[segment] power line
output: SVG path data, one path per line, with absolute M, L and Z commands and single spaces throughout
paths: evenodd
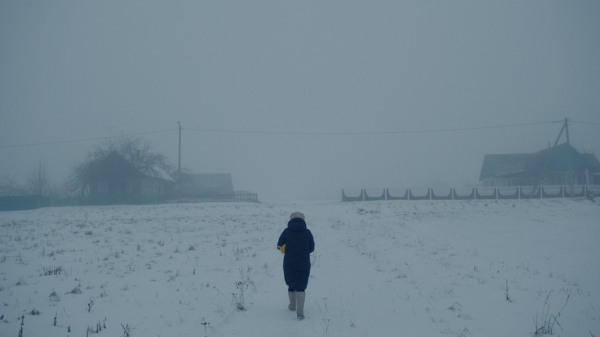
M 0 148 L 5 148 L 26 147 L 31 146 L 48 145 L 63 144 L 89 141 L 98 140 L 109 139 L 109 137 L 98 137 L 96 138 L 91 138 L 74 140 L 58 141 L 53 142 L 35 143 L 20 144 L 8 145 L 0 145 Z
M 169 129 L 157 130 L 153 131 L 143 132 L 126 135 L 123 136 L 134 136 L 146 134 L 159 133 L 170 131 L 178 130 L 178 128 L 171 128 Z
M 8 145 L 0 145 L 0 148 L 7 148 L 26 147 L 30 146 L 51 145 L 83 142 L 101 140 L 109 139 L 111 137 L 97 137 L 95 138 L 89 138 L 72 140 L 58 141 L 51 142 L 35 143 L 22 144 Z M 120 135 L 125 137 L 156 133 L 164 132 L 169 131 L 176 130 L 176 128 L 169 129 L 159 130 L 152 131 Z
M 571 120 L 571 122 L 579 124 L 584 124 L 589 125 L 600 126 L 600 123 L 596 123 L 584 122 Z
M 513 124 L 490 126 L 440 129 L 409 130 L 397 131 L 384 131 L 362 132 L 304 132 L 282 131 L 260 131 L 238 130 L 212 129 L 190 128 L 180 128 L 183 130 L 187 130 L 203 132 L 218 133 L 253 134 L 278 135 L 375 135 L 398 134 L 436 133 L 447 132 L 467 131 L 484 130 L 506 128 L 539 125 L 561 123 L 564 121 L 560 120 L 558 121 L 553 121 L 529 123 Z M 24 147 L 46 145 L 52 145 L 72 143 L 93 141 L 109 139 L 111 137 L 98 137 L 94 138 L 90 138 L 71 140 L 48 142 L 20 144 L 8 145 L 0 145 L 0 148 L 9 148 Z M 155 130 L 151 131 L 120 135 L 123 136 L 134 136 L 178 130 L 178 128 L 171 128 L 169 129 Z M 585 124 L 600 125 L 600 124 L 577 122 Z
M 431 133 L 446 132 L 467 131 L 504 128 L 538 125 L 561 123 L 564 121 L 550 121 L 548 122 L 526 123 L 494 126 L 472 127 L 461 128 L 439 129 L 414 130 L 394 131 L 355 132 L 304 132 L 282 131 L 256 131 L 234 130 L 212 129 L 189 128 L 185 128 L 185 130 L 216 133 L 227 133 L 250 134 L 290 135 L 374 135 L 397 134 Z

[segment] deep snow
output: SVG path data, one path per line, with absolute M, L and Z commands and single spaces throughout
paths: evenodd
M 0 336 L 18 336 L 24 314 L 23 336 L 85 336 L 88 326 L 94 331 L 89 336 L 125 336 L 121 325 L 129 327 L 130 336 L 521 336 L 531 336 L 547 317 L 561 313 L 553 327 L 555 336 L 600 336 L 600 203 L 582 199 L 572 200 L 453 201 L 389 201 L 348 203 L 332 202 L 168 204 L 164 205 L 48 208 L 29 211 L 0 213 L 0 316 Z M 287 308 L 287 289 L 283 281 L 282 256 L 276 249 L 277 239 L 293 211 L 303 211 L 316 243 L 305 308 L 306 320 L 300 321 Z M 97 324 L 107 327 L 95 334 Z

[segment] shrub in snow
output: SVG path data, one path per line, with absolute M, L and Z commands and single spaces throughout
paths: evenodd
M 245 306 L 244 293 L 245 289 L 248 289 L 249 286 L 252 286 L 253 290 L 256 291 L 256 285 L 254 281 L 249 277 L 249 273 L 253 268 L 249 266 L 246 270 L 246 275 L 244 275 L 244 269 L 242 268 L 239 269 L 241 278 L 241 281 L 236 282 L 236 289 L 238 289 L 238 293 L 232 293 L 232 300 L 238 310 L 243 311 L 247 310 L 247 307 Z
M 62 273 L 63 269 L 62 267 L 49 267 L 47 268 L 43 268 L 43 274 L 44 276 L 55 275 L 59 275 Z
M 324 322 L 323 325 L 323 335 L 327 335 L 328 333 L 329 326 L 330 320 L 329 318 L 323 318 L 322 321 Z
M 562 329 L 558 320 L 560 316 L 562 311 L 566 306 L 568 302 L 570 295 L 568 295 L 565 303 L 555 316 L 550 314 L 549 315 L 550 307 L 548 304 L 548 300 L 553 291 L 551 290 L 545 300 L 543 307 L 541 319 L 542 320 L 538 321 L 538 316 L 536 312 L 535 329 L 534 336 L 551 335 L 554 333 L 554 329 L 555 325 Z
M 21 326 L 19 332 L 18 337 L 23 337 L 23 333 L 24 319 L 24 315 L 22 315 L 21 318 Z
M 248 289 L 248 284 L 242 281 L 238 281 L 237 283 L 236 281 L 236 289 L 238 289 L 239 293 L 232 293 L 233 299 L 234 304 L 235 304 L 237 309 L 241 311 L 243 311 L 247 310 L 245 306 L 244 299 L 244 288 Z
M 81 294 L 82 292 L 79 287 L 80 286 L 77 286 L 69 292 L 66 293 L 68 294 Z
M 60 298 L 58 294 L 54 291 L 50 294 L 49 299 L 50 301 L 55 303 L 60 301 Z
M 121 324 L 122 327 L 124 331 L 125 336 L 128 337 L 130 336 L 130 328 L 127 323 L 124 327 L 123 324 Z
M 204 327 L 205 333 L 205 337 L 208 337 L 207 332 L 207 326 L 211 324 L 207 322 L 206 321 L 204 317 L 203 317 L 201 322 L 201 325 L 205 326 Z

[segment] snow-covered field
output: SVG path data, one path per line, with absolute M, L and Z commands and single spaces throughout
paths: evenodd
M 0 213 L 0 336 L 19 336 L 23 316 L 22 336 L 125 336 L 124 327 L 128 327 L 130 336 L 457 336 L 532 336 L 537 327 L 553 328 L 555 336 L 600 336 L 600 201 L 576 200 L 466 201 L 393 201 L 346 203 L 335 202 L 170 204 L 166 205 L 48 208 L 29 211 Z M 292 211 L 303 211 L 316 243 L 305 309 L 306 319 L 300 321 L 287 308 L 287 289 L 283 281 L 282 256 L 274 246 Z

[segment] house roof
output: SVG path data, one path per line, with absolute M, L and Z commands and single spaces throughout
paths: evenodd
M 582 155 L 589 166 L 591 172 L 595 172 L 595 174 L 600 174 L 600 163 L 597 157 L 592 153 L 583 153 Z
M 155 167 L 154 169 L 155 173 L 152 175 L 151 176 L 155 178 L 161 179 L 166 181 L 175 183 L 176 182 L 174 178 L 165 170 L 159 167 Z
M 517 175 L 524 176 L 536 176 L 541 175 L 544 169 L 557 171 L 580 170 L 587 168 L 592 172 L 596 172 L 600 171 L 600 164 L 594 154 L 589 153 L 581 154 L 569 144 L 566 143 L 534 153 L 528 154 L 485 154 L 479 180 L 483 180 L 491 178 L 506 177 Z
M 485 154 L 483 165 L 481 171 L 479 181 L 487 178 L 503 176 L 525 171 L 531 154 Z

